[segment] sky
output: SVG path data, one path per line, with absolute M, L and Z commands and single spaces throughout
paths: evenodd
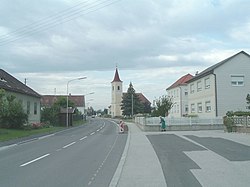
M 107 108 L 111 103 L 111 82 L 114 78 L 115 68 L 118 67 L 120 77 L 123 82 L 123 91 L 126 92 L 131 81 L 136 92 L 142 92 L 151 102 L 166 94 L 166 89 L 178 79 L 188 73 L 193 75 L 243 50 L 250 54 L 250 0 L 244 0 L 73 0 L 41 0 L 37 1 L 31 0 L 1 0 L 0 5 L 0 67 L 22 82 L 26 79 L 27 85 L 42 95 L 66 94 L 68 80 L 86 76 L 86 79 L 69 82 L 69 92 L 73 95 L 86 95 L 86 105 L 91 106 L 96 110 Z M 91 91 L 95 94 L 88 95 Z

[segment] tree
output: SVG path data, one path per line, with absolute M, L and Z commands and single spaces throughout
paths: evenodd
M 124 94 L 122 100 L 121 108 L 123 112 L 122 113 L 123 115 L 130 116 L 134 116 L 132 115 L 137 114 L 143 112 L 143 106 L 139 99 L 140 98 L 136 95 L 135 90 L 133 87 L 132 83 L 130 81 L 129 87 L 127 91 L 128 92 Z
M 5 93 L 5 92 L 2 88 L 0 91 L 0 123 L 2 127 L 9 128 L 21 128 L 28 120 L 28 116 L 24 111 L 21 103 L 17 101 L 15 96 L 10 94 L 10 95 Z
M 160 98 L 156 100 L 156 107 L 153 113 L 154 116 L 167 116 L 169 112 L 169 111 L 173 106 L 172 98 L 168 96 L 164 95 L 160 97 L 158 97 Z
M 246 101 L 247 99 L 247 105 L 248 103 L 247 109 L 250 109 L 250 94 L 247 94 Z
M 49 123 L 55 125 L 59 124 L 59 118 L 60 108 L 66 108 L 67 106 L 67 98 L 65 97 L 59 97 L 56 102 L 51 106 L 53 107 L 46 107 L 41 110 L 41 121 L 47 123 Z M 75 105 L 70 99 L 68 102 L 68 106 L 70 107 L 74 107 Z

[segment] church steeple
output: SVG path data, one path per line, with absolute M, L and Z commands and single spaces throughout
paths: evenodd
M 112 82 L 110 83 L 117 82 L 122 82 L 120 79 L 117 67 L 116 68 L 114 78 Z
M 111 83 L 111 88 L 112 86 L 111 93 L 111 116 L 114 117 L 118 116 L 122 116 L 121 104 L 122 100 L 123 93 L 122 84 L 123 84 L 119 76 L 118 70 L 116 66 L 116 68 L 114 78 L 112 82 Z

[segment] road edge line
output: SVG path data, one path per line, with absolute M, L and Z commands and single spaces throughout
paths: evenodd
M 127 156 L 130 143 L 130 135 L 131 137 L 129 130 L 128 131 L 128 135 L 125 147 L 121 158 L 117 168 L 109 185 L 109 187 L 116 187 L 118 185 L 122 172 Z

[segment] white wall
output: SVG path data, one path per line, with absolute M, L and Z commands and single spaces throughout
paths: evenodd
M 218 68 L 214 71 L 216 75 L 217 83 L 217 92 L 218 110 L 218 114 L 219 116 L 223 116 L 225 115 L 227 111 L 246 111 L 246 97 L 249 92 L 250 94 L 250 58 L 244 54 L 240 53 L 240 54 L 236 56 Z M 235 75 L 243 76 L 244 78 L 244 85 L 242 85 L 232 86 L 231 79 L 232 81 L 232 76 L 236 76 Z
M 40 98 L 38 98 L 22 94 L 13 92 L 6 91 L 6 93 L 14 95 L 16 98 L 18 102 L 19 100 L 22 104 L 24 111 L 27 112 L 27 105 L 28 101 L 30 103 L 30 107 L 28 117 L 28 122 L 31 123 L 35 123 L 40 122 L 41 113 Z M 35 102 L 36 104 L 36 115 L 35 112 Z

